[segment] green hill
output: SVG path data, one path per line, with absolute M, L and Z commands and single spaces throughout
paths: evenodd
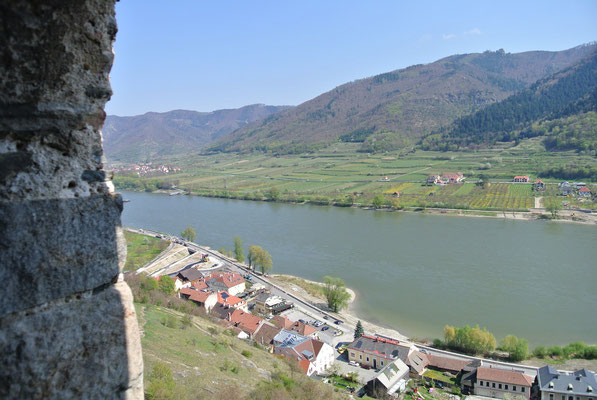
M 587 150 L 594 149 L 588 142 L 596 140 L 597 133 L 589 119 L 580 115 L 597 109 L 597 53 L 593 50 L 593 55 L 583 59 L 575 64 L 538 81 L 526 89 L 498 103 L 489 106 L 472 114 L 458 119 L 451 125 L 423 139 L 422 144 L 423 149 L 446 150 L 467 149 L 490 145 L 500 141 L 505 142 L 548 134 L 557 134 L 562 126 L 570 127 L 566 144 L 559 144 L 550 139 L 546 141 L 548 149 L 558 150 L 569 149 Z M 582 140 L 573 139 L 578 135 L 582 135 Z M 569 120 L 564 120 L 571 116 L 577 116 Z M 550 120 L 555 120 L 550 124 L 545 122 Z M 579 119 L 588 123 L 578 123 Z
M 224 137 L 236 129 L 251 122 L 288 108 L 284 106 L 269 106 L 257 104 L 235 109 L 219 110 L 211 112 L 201 112 L 182 110 L 178 110 L 162 113 L 150 112 L 142 115 L 129 117 L 107 116 L 103 130 L 104 150 L 107 158 L 111 161 L 131 162 L 148 161 L 158 157 L 197 151 L 215 140 Z
M 411 147 L 422 138 L 459 118 L 502 100 L 542 79 L 575 63 L 595 50 L 597 45 L 586 45 L 559 52 L 536 51 L 514 54 L 502 51 L 456 55 L 425 65 L 417 65 L 345 84 L 300 105 L 246 125 L 208 147 L 207 151 L 240 152 L 260 151 L 278 153 L 300 153 L 320 148 L 334 141 L 361 142 L 360 150 L 371 152 Z

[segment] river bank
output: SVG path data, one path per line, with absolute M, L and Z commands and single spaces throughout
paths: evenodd
M 389 207 L 374 208 L 369 205 L 362 205 L 354 204 L 349 206 L 333 202 L 323 203 L 319 201 L 307 201 L 301 202 L 251 199 L 236 197 L 224 197 L 212 196 L 194 193 L 190 194 L 179 191 L 159 190 L 149 192 L 153 194 L 164 194 L 172 196 L 195 196 L 205 198 L 219 198 L 248 201 L 300 205 L 310 205 L 345 208 L 359 209 L 369 211 L 377 211 L 407 213 L 416 213 L 420 214 L 449 216 L 502 219 L 523 221 L 544 220 L 549 220 L 550 222 L 583 224 L 588 225 L 597 225 L 597 213 L 587 212 L 580 210 L 562 210 L 558 212 L 558 216 L 554 219 L 549 212 L 544 209 L 532 209 L 525 211 L 506 209 L 474 209 L 468 208 L 456 209 L 452 208 L 414 207 L 408 207 L 396 209 Z
M 397 330 L 379 325 L 366 320 L 357 315 L 354 306 L 358 296 L 355 290 L 347 287 L 346 289 L 350 296 L 348 307 L 336 313 L 329 311 L 325 298 L 322 293 L 319 297 L 307 288 L 314 286 L 324 287 L 323 282 L 318 282 L 290 275 L 276 274 L 269 277 L 270 281 L 281 287 L 285 290 L 291 292 L 298 297 L 318 308 L 324 310 L 338 319 L 352 325 L 356 325 L 360 320 L 366 333 L 373 334 L 378 334 L 402 340 L 409 340 L 409 338 L 401 333 Z

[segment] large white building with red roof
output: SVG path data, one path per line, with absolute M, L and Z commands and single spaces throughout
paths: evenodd
M 307 376 L 314 374 L 321 374 L 331 366 L 334 361 L 334 350 L 330 345 L 318 340 L 298 335 L 293 335 L 288 331 L 282 330 L 281 334 L 286 333 L 290 335 L 293 339 L 287 339 L 274 347 L 274 354 L 282 355 L 289 360 L 296 361 L 300 368 L 304 371 Z
M 510 396 L 521 396 L 525 398 L 530 398 L 531 394 L 531 388 L 533 384 L 533 377 L 520 372 L 480 366 L 476 372 L 476 378 L 474 386 L 474 394 L 489 397 L 504 399 L 507 393 Z
M 206 276 L 204 279 L 205 282 L 210 289 L 217 292 L 222 291 L 226 291 L 231 295 L 235 295 L 241 293 L 245 291 L 245 281 L 243 277 L 239 274 L 234 272 L 214 272 L 211 274 Z

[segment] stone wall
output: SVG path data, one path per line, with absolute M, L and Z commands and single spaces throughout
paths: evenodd
M 143 369 L 138 328 L 130 290 L 122 279 L 121 269 L 124 263 L 126 248 L 120 226 L 122 198 L 112 193 L 112 186 L 104 170 L 100 130 L 105 118 L 104 105 L 112 94 L 108 76 L 113 60 L 112 43 L 117 32 L 113 0 L 2 0 L 0 6 L 0 186 L 0 329 L 0 398 L 38 399 L 99 398 L 143 398 Z

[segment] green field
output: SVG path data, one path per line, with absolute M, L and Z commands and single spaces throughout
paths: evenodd
M 127 244 L 127 257 L 124 269 L 124 271 L 135 271 L 143 266 L 156 257 L 168 246 L 169 242 L 165 240 L 159 239 L 145 235 L 135 233 L 125 230 L 124 234 Z
M 522 210 L 534 207 L 534 194 L 531 184 L 509 184 L 515 175 L 529 175 L 532 182 L 541 177 L 537 174 L 546 168 L 573 163 L 597 167 L 597 159 L 572 152 L 549 153 L 541 150 L 536 142 L 529 140 L 516 147 L 480 150 L 476 152 L 435 152 L 419 151 L 407 154 L 395 153 L 373 154 L 355 152 L 359 144 L 339 143 L 313 154 L 278 156 L 255 154 L 246 155 L 232 154 L 199 155 L 168 159 L 161 161 L 182 167 L 183 173 L 150 178 L 116 177 L 115 182 L 120 189 L 153 190 L 157 181 L 186 189 L 197 195 L 255 200 L 271 200 L 295 202 L 312 202 L 318 204 L 349 203 L 364 206 L 370 205 L 374 196 L 382 194 L 388 207 L 427 207 L 481 209 Z M 462 171 L 469 182 L 475 182 L 482 173 L 493 183 L 484 189 L 471 183 L 429 187 L 422 185 L 428 175 Z M 549 188 L 539 196 L 558 196 L 557 180 L 542 178 Z M 400 198 L 393 197 L 394 193 L 400 193 Z M 592 208 L 592 203 L 582 206 Z

